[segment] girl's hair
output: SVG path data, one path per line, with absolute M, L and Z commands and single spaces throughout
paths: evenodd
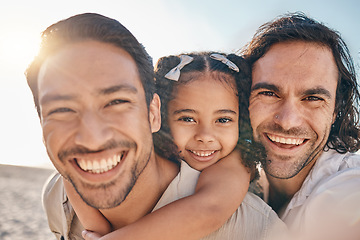
M 154 134 L 154 141 L 155 151 L 159 154 L 173 161 L 179 161 L 177 148 L 173 141 L 168 123 L 167 115 L 168 111 L 167 106 L 169 102 L 176 97 L 176 91 L 178 87 L 185 84 L 196 80 L 200 74 L 210 73 L 213 78 L 226 84 L 234 89 L 234 94 L 238 95 L 239 103 L 239 138 L 237 146 L 241 151 L 244 165 L 252 168 L 264 154 L 263 148 L 260 152 L 259 147 L 253 140 L 253 135 L 248 112 L 250 88 L 250 68 L 243 58 L 233 54 L 228 55 L 214 52 L 200 52 L 198 53 L 190 53 L 185 55 L 192 57 L 192 61 L 184 66 L 180 71 L 180 77 L 177 81 L 171 80 L 165 77 L 166 74 L 180 63 L 180 55 L 175 55 L 164 57 L 159 59 L 155 67 L 155 79 L 156 91 L 160 97 L 161 101 L 161 109 L 162 125 L 160 131 Z M 221 61 L 212 58 L 211 54 L 220 54 L 239 68 L 239 72 L 233 70 L 226 64 Z

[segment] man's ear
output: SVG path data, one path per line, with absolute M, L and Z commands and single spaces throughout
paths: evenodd
M 159 96 L 155 93 L 154 92 L 153 98 L 150 103 L 149 108 L 149 120 L 152 133 L 159 131 L 159 130 L 161 126 L 161 104 Z
M 334 124 L 335 120 L 336 122 L 337 112 L 335 112 L 333 113 L 332 124 Z

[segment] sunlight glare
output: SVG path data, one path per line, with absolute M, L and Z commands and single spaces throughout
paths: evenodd
M 6 69 L 2 69 L 4 75 L 4 71 L 9 74 L 23 74 L 23 73 L 28 65 L 37 53 L 40 41 L 40 36 L 34 33 L 36 31 L 8 31 L 8 34 L 4 35 L 0 37 L 0 64 L 4 66 L 10 66 Z M 19 68 L 24 70 L 22 72 L 18 72 Z

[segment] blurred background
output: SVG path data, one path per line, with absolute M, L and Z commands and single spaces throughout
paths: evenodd
M 48 26 L 60 20 L 79 13 L 90 12 L 96 12 L 117 19 L 131 31 L 146 48 L 149 53 L 153 58 L 155 63 L 159 57 L 166 55 L 189 51 L 210 50 L 233 52 L 245 45 L 251 38 L 257 28 L 262 24 L 280 15 L 288 12 L 301 11 L 335 29 L 339 31 L 348 44 L 358 70 L 360 46 L 360 0 L 305 0 L 299 1 L 277 0 L 260 0 L 254 1 L 232 0 L 134 0 L 130 1 L 114 0 L 97 1 L 93 0 L 81 1 L 68 0 L 56 1 L 34 0 L 30 1 L 20 0 L 4 0 L 0 6 L 0 109 L 1 113 L 0 124 L 1 143 L 0 147 L 2 155 L 0 159 L 0 164 L 20 165 L 42 167 L 51 167 L 42 142 L 41 129 L 30 91 L 26 83 L 24 72 L 30 62 L 37 52 L 41 33 Z
M 158 57 L 185 52 L 207 50 L 234 52 L 247 43 L 260 25 L 282 14 L 289 12 L 301 11 L 334 29 L 338 30 L 348 44 L 358 71 L 360 55 L 360 0 L 303 0 L 299 1 L 279 0 L 258 0 L 254 1 L 236 0 L 107 0 L 100 1 L 90 0 L 64 0 L 60 1 L 42 0 L 3 0 L 0 4 L 0 132 L 1 139 L 0 146 L 1 155 L 0 160 L 0 240 L 14 240 L 31 239 L 42 240 L 55 239 L 49 230 L 41 204 L 41 189 L 46 179 L 53 170 L 43 145 L 40 124 L 24 74 L 26 68 L 38 51 L 41 32 L 53 23 L 76 14 L 88 12 L 96 12 L 118 20 L 128 28 L 146 48 L 156 63 Z

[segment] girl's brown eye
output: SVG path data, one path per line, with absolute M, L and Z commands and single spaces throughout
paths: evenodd
M 229 118 L 221 118 L 217 120 L 217 122 L 222 123 L 227 123 L 233 120 Z
M 120 99 L 116 99 L 112 101 L 105 106 L 111 106 L 120 104 L 124 103 L 128 103 L 130 101 L 126 100 Z
M 195 122 L 195 120 L 193 118 L 189 117 L 182 117 L 178 119 L 178 121 L 191 122 Z

